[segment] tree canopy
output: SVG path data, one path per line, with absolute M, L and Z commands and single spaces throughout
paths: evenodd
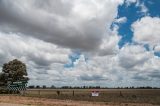
M 4 63 L 2 69 L 2 73 L 0 73 L 0 82 L 2 82 L 6 83 L 7 81 L 11 81 L 11 82 L 23 80 L 27 81 L 28 80 L 26 66 L 25 64 L 17 59 L 14 59 L 14 60 L 7 62 L 9 63 Z

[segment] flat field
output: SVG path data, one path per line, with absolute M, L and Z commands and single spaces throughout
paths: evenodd
M 110 104 L 115 103 L 115 104 L 128 103 L 136 103 L 143 104 L 143 103 L 155 105 L 160 106 L 160 89 L 97 89 L 99 92 L 99 96 L 97 97 L 92 97 L 91 95 L 91 91 L 92 93 L 93 89 L 28 89 L 26 92 L 25 96 L 30 97 L 44 98 L 51 99 L 67 100 L 82 101 L 86 101 L 90 102 Z M 60 91 L 60 93 L 58 96 L 57 91 Z M 132 105 L 135 106 L 139 106 L 137 105 Z M 128 106 L 130 105 L 125 105 Z M 143 105 L 146 106 L 148 105 Z

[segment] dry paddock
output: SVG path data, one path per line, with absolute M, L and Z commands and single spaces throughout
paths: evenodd
M 91 97 L 91 93 L 92 89 L 28 89 L 23 96 L 21 95 L 0 95 L 0 106 L 24 106 L 21 104 L 24 104 L 26 106 L 160 106 L 160 90 L 158 89 L 144 89 L 146 90 L 138 89 L 99 89 L 100 93 L 99 97 Z M 60 95 L 58 97 L 57 92 L 58 91 L 60 91 Z M 10 103 L 4 105 L 3 103 Z M 74 95 L 73 93 L 74 90 Z
M 2 95 L 4 96 L 0 96 L 0 106 L 158 106 L 160 105 L 155 105 L 144 103 L 113 103 L 97 102 L 90 102 L 80 101 L 64 100 L 49 99 L 43 98 L 30 97 L 16 96 L 10 96 Z
M 160 89 L 101 89 L 97 90 L 100 91 L 100 95 L 97 97 L 92 97 L 91 95 L 91 91 L 94 89 L 31 89 L 26 92 L 26 94 L 27 96 L 32 97 L 39 97 L 52 99 L 69 100 L 83 101 L 98 102 L 104 102 L 109 103 L 107 102 L 122 103 L 146 103 L 160 105 Z M 58 91 L 60 91 L 60 95 L 58 97 L 57 92 Z M 73 93 L 74 90 L 74 95 Z

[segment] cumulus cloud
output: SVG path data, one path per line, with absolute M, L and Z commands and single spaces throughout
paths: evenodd
M 145 44 L 149 44 L 152 48 L 157 45 L 159 45 L 160 39 L 160 25 L 159 27 L 160 23 L 160 18 L 156 17 L 152 17 L 154 18 L 147 16 L 145 17 L 144 17 L 141 19 L 137 21 L 132 24 L 132 27 L 134 34 L 133 40 L 137 42 Z
M 143 81 L 146 77 L 149 81 L 158 80 L 160 61 L 159 59 L 155 57 L 153 53 L 145 50 L 143 46 L 135 45 L 127 45 L 120 50 L 118 50 L 116 54 L 112 55 L 103 55 L 105 56 L 96 55 L 91 57 L 87 60 L 85 59 L 85 55 L 81 54 L 79 58 L 73 63 L 75 67 L 65 68 L 64 65 L 69 61 L 68 56 L 73 52 L 69 49 L 59 47 L 53 44 L 44 42 L 44 41 L 33 38 L 28 37 L 17 34 L 12 34 L 0 33 L 0 43 L 1 41 L 0 49 L 1 47 L 0 57 L 5 57 L 1 63 L 2 64 L 12 59 L 17 58 L 26 63 L 28 68 L 28 72 L 30 79 L 30 84 L 39 84 L 41 85 L 46 84 L 49 86 L 53 84 L 58 86 L 67 85 L 75 86 L 84 85 L 94 85 L 113 86 L 111 87 L 118 86 L 124 86 L 129 83 L 125 81 L 130 81 L 131 84 L 135 85 L 134 81 Z M 133 78 L 133 82 L 132 81 Z
M 130 84 L 139 85 L 134 81 L 140 81 L 148 79 L 148 82 L 158 80 L 159 72 L 160 60 L 152 51 L 148 51 L 141 45 L 126 45 L 119 50 L 118 43 L 121 38 L 118 34 L 116 26 L 112 31 L 109 26 L 114 22 L 119 23 L 124 23 L 128 20 L 125 16 L 115 20 L 117 16 L 117 9 L 119 5 L 123 3 L 123 0 L 89 0 L 91 1 L 83 0 L 69 0 L 71 1 L 63 0 L 15 0 L 14 2 L 10 0 L 0 0 L 0 65 L 15 58 L 19 59 L 27 64 L 28 72 L 30 79 L 30 84 L 50 85 L 54 84 L 59 86 L 64 85 L 94 85 L 113 86 L 111 87 L 120 86 L 125 86 Z M 140 44 L 148 44 L 154 46 L 154 50 L 159 52 L 159 40 L 158 33 L 159 18 L 144 17 L 133 24 L 132 27 L 134 34 L 134 41 Z M 76 51 L 80 51 L 78 58 L 73 61 L 68 57 Z M 73 67 L 64 67 L 68 62 L 73 62 Z M 137 0 L 126 0 L 126 1 L 134 3 Z
M 51 84 L 48 82 L 57 82 L 61 81 L 61 86 L 67 81 L 75 83 L 79 82 L 78 80 L 84 81 L 86 82 L 90 81 L 95 82 L 96 80 L 101 81 L 108 80 L 112 80 L 104 75 L 102 77 L 103 68 L 97 68 L 99 63 L 101 63 L 101 59 L 98 60 L 98 64 L 94 58 L 86 62 L 84 58 L 83 59 L 83 54 L 87 55 L 88 58 L 96 56 L 104 56 L 109 55 L 108 60 L 111 55 L 115 55 L 119 50 L 118 46 L 119 38 L 117 34 L 116 30 L 111 31 L 110 26 L 114 20 L 117 14 L 118 5 L 123 3 L 123 0 L 101 0 L 103 1 L 95 0 L 90 1 L 82 0 L 73 0 L 69 1 L 61 0 L 27 0 L 23 1 L 19 0 L 14 1 L 6 0 L 0 0 L 0 50 L 1 64 L 7 62 L 12 59 L 17 58 L 23 61 L 27 64 L 29 76 L 31 80 L 31 84 L 41 83 L 46 84 Z M 79 59 L 73 63 L 75 67 L 68 68 L 64 67 L 70 61 L 69 56 L 77 50 L 83 53 Z M 83 78 L 86 76 L 91 77 L 88 79 Z M 114 75 L 113 79 L 117 79 Z M 46 81 L 45 79 L 49 79 Z
M 65 64 L 68 60 L 68 55 L 72 52 L 68 49 L 62 48 L 52 44 L 44 42 L 45 41 L 38 40 L 30 37 L 26 37 L 18 34 L 11 34 L 13 33 L 8 34 L 4 33 L 0 33 L 0 54 L 1 60 L 0 62 L 1 66 L 5 63 L 13 59 L 17 58 L 26 63 L 28 68 L 29 74 L 32 80 L 33 73 L 37 74 L 33 77 L 38 77 L 37 73 L 38 74 L 46 74 L 46 70 L 49 70 L 53 64 Z
M 120 39 L 120 37 L 115 34 L 112 34 L 112 36 L 106 36 L 103 40 L 102 38 L 102 42 L 99 48 L 100 48 L 98 54 L 98 55 L 102 56 L 109 55 L 115 55 L 119 50 L 118 43 Z
M 102 0 L 101 2 L 98 0 L 87 1 L 85 0 L 74 0 L 70 1 L 60 0 L 29 0 L 23 1 L 19 0 L 13 1 L 15 2 L 8 0 L 1 0 L 0 3 L 0 14 L 1 20 L 0 18 L 1 28 L 0 26 L 1 31 L 8 32 L 16 32 L 26 34 L 24 35 L 35 37 L 45 41 L 49 42 L 65 47 L 67 47 L 75 49 L 80 49 L 86 51 L 90 51 L 98 49 L 102 39 L 104 38 L 104 34 L 107 28 L 107 31 L 106 35 L 110 33 L 107 32 L 111 30 L 109 28 L 116 15 L 117 15 L 117 8 L 119 4 L 123 3 L 123 1 L 121 0 Z
M 118 80 L 119 79 L 119 75 L 118 77 L 117 74 L 120 70 L 116 70 L 117 67 L 113 68 L 112 67 L 113 62 L 114 64 L 114 60 L 116 57 L 111 58 L 110 56 L 96 56 L 92 57 L 88 60 L 86 62 L 84 55 L 81 55 L 79 59 L 78 59 L 74 62 L 74 66 L 75 67 L 64 69 L 69 71 L 64 71 L 64 72 L 67 78 L 68 75 L 70 80 L 70 78 L 74 79 L 74 82 L 76 82 L 81 85 L 85 84 L 89 85 L 92 84 L 94 85 L 104 83 L 101 85 L 105 86 L 105 84 L 111 84 L 108 82 L 113 82 Z M 115 74 L 113 76 L 113 72 L 114 70 Z M 73 83 L 73 80 L 72 81 Z
M 159 66 L 160 61 L 158 57 L 154 56 L 154 52 L 146 51 L 143 45 L 127 45 L 121 49 L 117 54 L 110 56 L 111 55 L 101 56 L 94 56 L 90 58 L 86 61 L 84 55 L 81 55 L 79 59 L 77 59 L 74 63 L 75 67 L 64 69 L 68 71 L 62 71 L 66 74 L 63 74 L 70 77 L 66 79 L 72 79 L 71 82 L 76 82 L 83 85 L 84 84 L 99 84 L 103 83 L 104 87 L 105 85 L 114 86 L 115 83 L 117 87 L 118 85 L 123 86 L 131 84 L 131 86 L 138 86 L 139 84 L 144 85 L 144 86 L 159 80 L 158 76 L 160 72 L 159 69 L 160 64 Z M 157 84 L 153 85 L 156 86 L 160 86 Z M 144 84 L 140 82 L 144 82 Z M 144 81 L 149 81 L 147 82 Z
M 126 71 L 124 73 L 128 72 L 128 77 L 129 81 L 132 81 L 132 79 L 135 81 L 149 81 L 154 82 L 155 80 L 159 80 L 159 79 L 155 74 L 156 72 L 157 76 L 158 76 L 160 72 L 159 69 L 160 60 L 159 57 L 155 56 L 154 53 L 154 52 L 146 50 L 143 45 L 125 45 L 119 52 L 117 55 L 117 58 L 118 66 L 122 68 L 121 70 L 122 70 Z M 121 68 L 117 68 L 119 69 Z
M 144 47 L 139 45 L 127 45 L 125 46 L 121 49 L 119 55 L 118 53 L 119 59 L 119 63 L 121 67 L 122 65 L 122 67 L 127 69 L 129 71 L 133 71 L 129 69 L 131 69 L 135 66 L 139 65 L 140 66 L 146 62 L 146 61 L 152 57 L 152 53 L 151 53 L 147 51 L 146 51 Z
M 30 60 L 32 59 L 36 63 L 43 66 L 43 65 L 53 63 L 51 62 L 66 63 L 68 58 L 68 53 L 69 55 L 70 51 L 69 49 L 62 48 L 52 44 L 44 42 L 43 41 L 32 38 L 27 37 L 23 36 L 18 36 L 20 35 L 9 33 L 11 34 L 0 33 L 0 38 L 1 46 L 0 44 L 1 51 L 2 51 L 8 54 L 8 56 L 10 55 L 14 57 L 22 57 L 22 56 L 26 57 Z M 43 62 L 45 63 L 40 63 Z
M 160 45 L 156 45 L 154 48 L 155 53 L 156 52 L 160 52 Z

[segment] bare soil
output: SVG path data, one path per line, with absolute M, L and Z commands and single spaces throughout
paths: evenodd
M 0 106 L 27 106 L 29 105 L 18 104 L 6 103 L 0 103 Z
M 89 102 L 81 101 L 65 100 L 49 99 L 44 98 L 28 97 L 18 96 L 12 95 L 14 96 L 7 95 L 3 95 L 1 96 L 0 97 L 0 106 L 158 106 L 160 105 L 155 105 L 143 103 L 117 103 L 107 102 L 109 103 L 105 102 Z

